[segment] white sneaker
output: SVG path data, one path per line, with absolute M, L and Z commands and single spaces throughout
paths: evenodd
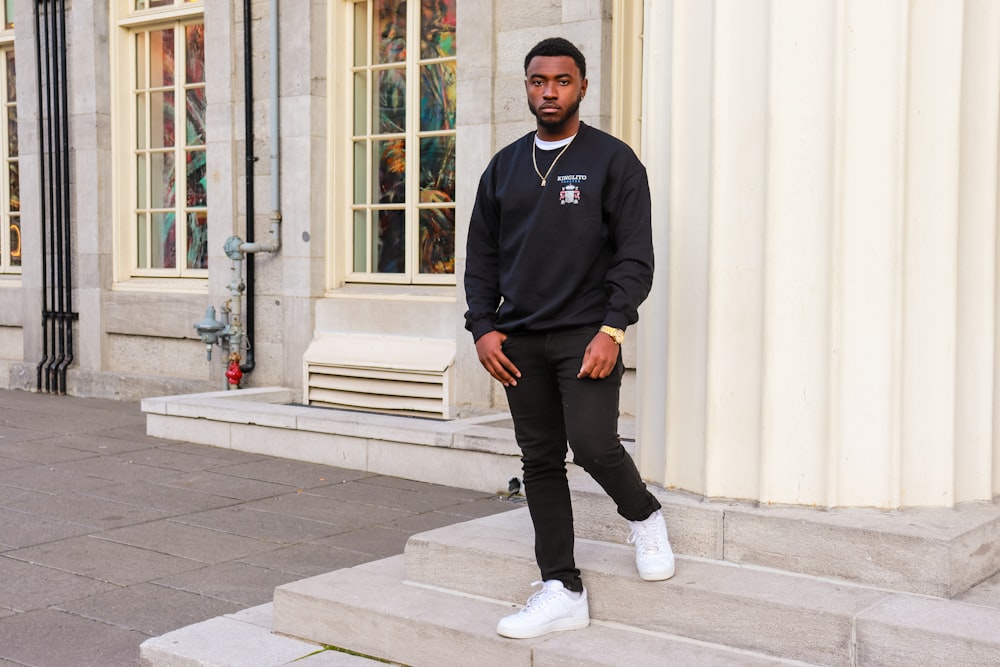
M 501 619 L 497 627 L 497 633 L 508 638 L 523 639 L 537 637 L 555 631 L 581 629 L 587 627 L 590 622 L 586 589 L 581 593 L 578 599 L 573 599 L 560 580 L 550 580 L 543 582 L 534 582 L 532 586 L 542 585 L 542 589 L 534 593 L 520 611 Z
M 636 546 L 636 565 L 641 578 L 648 581 L 666 580 L 673 576 L 675 571 L 675 559 L 669 543 L 666 526 L 661 511 L 657 510 L 645 520 L 641 521 L 630 522 L 632 529 L 627 542 Z

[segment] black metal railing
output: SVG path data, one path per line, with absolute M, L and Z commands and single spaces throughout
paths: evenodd
M 72 291 L 72 253 L 69 168 L 69 130 L 65 0 L 36 0 L 34 6 L 40 152 L 40 201 L 42 272 L 41 276 L 43 352 L 37 367 L 37 387 L 40 392 L 66 394 L 66 371 L 74 360 L 73 326 L 78 314 L 73 312 Z

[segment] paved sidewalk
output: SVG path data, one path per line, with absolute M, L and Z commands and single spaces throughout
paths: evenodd
M 0 391 L 0 666 L 25 665 L 44 667 L 137 665 L 140 645 L 145 639 L 200 621 L 270 601 L 275 585 L 401 553 L 410 534 L 516 508 L 492 495 L 349 470 L 148 437 L 138 403 Z

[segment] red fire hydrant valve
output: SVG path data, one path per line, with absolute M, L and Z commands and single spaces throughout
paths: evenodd
M 225 375 L 228 380 L 229 384 L 238 387 L 243 376 L 243 373 L 240 367 L 238 355 L 234 355 L 235 358 L 231 358 L 228 368 Z

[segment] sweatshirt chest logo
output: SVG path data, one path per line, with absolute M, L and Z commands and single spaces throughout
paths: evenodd
M 559 196 L 561 205 L 580 205 L 582 194 L 579 184 L 588 179 L 586 175 L 575 174 L 573 175 L 561 175 L 557 177 L 557 181 L 561 184 L 560 194 Z

